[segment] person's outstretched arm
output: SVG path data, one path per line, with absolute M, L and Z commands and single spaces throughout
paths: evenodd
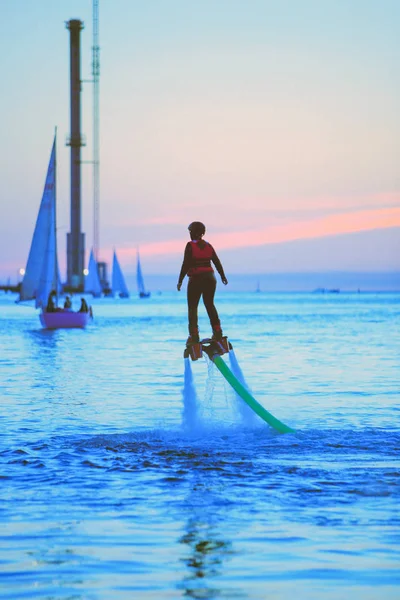
M 190 242 L 188 242 L 185 249 L 184 257 L 179 277 L 177 287 L 178 291 L 180 291 L 182 284 L 184 278 L 188 272 L 191 266 L 192 258 L 192 250 Z
M 213 252 L 212 257 L 211 259 L 215 266 L 221 278 L 223 284 L 227 286 L 228 281 L 225 275 L 224 270 L 220 261 L 213 247 Z

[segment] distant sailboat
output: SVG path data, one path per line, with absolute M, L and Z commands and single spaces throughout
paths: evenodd
M 126 284 L 125 279 L 120 266 L 115 250 L 113 256 L 112 277 L 112 294 L 119 292 L 119 298 L 129 298 L 129 292 Z
M 92 248 L 90 255 L 88 267 L 88 272 L 85 278 L 85 286 L 84 284 L 85 293 L 90 293 L 96 298 L 100 297 L 102 292 L 102 288 L 99 277 L 97 264 Z
M 145 298 L 150 297 L 151 294 L 150 291 L 146 291 L 141 267 L 139 251 L 137 251 L 137 285 L 140 299 L 141 298 Z
M 41 203 L 36 223 L 24 276 L 21 284 L 19 301 L 25 301 L 35 299 L 35 308 L 41 308 L 40 320 L 43 327 L 54 329 L 61 328 L 85 327 L 90 318 L 90 314 L 59 309 L 53 312 L 46 312 L 47 301 L 51 291 L 55 290 L 57 298 L 61 290 L 57 253 L 56 224 L 56 135 L 53 144 Z
M 255 291 L 256 293 L 260 293 L 261 291 L 260 285 L 260 281 L 258 279 L 257 282 L 257 286 Z

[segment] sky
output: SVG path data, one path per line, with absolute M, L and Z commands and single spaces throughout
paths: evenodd
M 110 263 L 115 246 L 124 272 L 134 272 L 136 249 L 140 247 L 144 273 L 178 274 L 191 220 L 202 220 L 207 226 L 206 238 L 214 245 L 227 273 L 267 273 L 345 270 L 386 272 L 400 269 L 400 83 L 398 68 L 400 61 L 400 3 L 396 0 L 112 0 L 99 0 L 100 86 L 100 258 Z M 82 130 L 87 142 L 82 154 L 82 224 L 86 237 L 86 260 L 93 240 L 92 193 L 92 88 L 91 84 L 92 2 L 88 0 L 1 0 L 0 49 L 2 64 L 0 176 L 0 279 L 18 277 L 18 269 L 25 267 L 39 207 L 55 128 L 58 132 L 58 241 L 61 272 L 65 274 L 66 233 L 70 231 L 69 149 L 64 145 L 69 132 L 69 34 L 64 23 L 72 18 L 82 19 Z

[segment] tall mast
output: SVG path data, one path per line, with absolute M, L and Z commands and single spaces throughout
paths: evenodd
M 97 262 L 99 258 L 99 194 L 100 190 L 99 171 L 99 164 L 100 160 L 99 151 L 99 87 L 100 65 L 99 30 L 98 31 L 99 17 L 99 0 L 93 0 L 93 35 L 92 58 L 93 94 L 93 248 L 94 256 Z
M 81 230 L 81 147 L 85 145 L 81 130 L 81 83 L 80 50 L 80 33 L 83 28 L 83 22 L 74 18 L 65 24 L 70 33 L 70 134 L 66 144 L 71 147 L 71 232 L 67 234 L 67 282 L 69 287 L 82 290 L 84 282 L 83 268 L 84 260 L 84 235 Z
M 57 302 L 58 304 L 59 289 L 58 270 L 59 272 L 58 265 L 57 240 L 57 127 L 55 127 L 54 138 L 54 225 L 53 223 L 54 228 L 55 250 L 54 272 L 53 276 L 56 283 L 56 294 Z

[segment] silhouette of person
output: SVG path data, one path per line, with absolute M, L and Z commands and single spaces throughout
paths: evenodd
M 64 309 L 68 309 L 67 310 L 72 308 L 72 303 L 70 298 L 71 297 L 67 295 L 64 304 Z
M 49 295 L 48 298 L 48 300 L 46 308 L 46 312 L 56 312 L 57 308 L 56 303 L 56 299 L 57 295 L 55 290 L 52 290 Z
M 81 304 L 80 308 L 78 312 L 89 312 L 89 308 L 85 299 L 83 298 L 81 298 Z
M 217 340 L 222 340 L 222 331 L 218 313 L 214 304 L 214 297 L 217 283 L 211 261 L 215 266 L 224 285 L 228 284 L 222 265 L 214 249 L 210 243 L 202 239 L 206 230 L 205 225 L 200 222 L 192 222 L 188 228 L 191 240 L 187 243 L 177 286 L 179 292 L 184 278 L 187 274 L 189 278 L 187 289 L 188 313 L 188 324 L 189 334 L 187 345 L 199 342 L 198 317 L 198 306 L 201 296 L 208 314 L 213 333 L 212 339 Z

